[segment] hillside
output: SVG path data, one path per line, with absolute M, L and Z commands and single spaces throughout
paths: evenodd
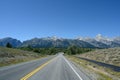
M 0 46 L 6 46 L 6 45 L 9 41 L 10 45 L 11 43 L 13 47 L 17 47 L 21 45 L 22 44 L 20 40 L 14 39 L 10 37 L 5 37 L 7 38 L 0 39 Z
M 82 54 L 78 56 L 82 57 L 94 60 L 106 63 L 115 65 L 120 66 L 120 48 L 111 48 L 107 49 L 103 49 L 97 50 L 83 54 Z
M 3 66 L 17 63 L 30 60 L 41 57 L 39 54 L 33 52 L 25 51 L 17 49 L 6 48 L 0 47 L 0 66 Z

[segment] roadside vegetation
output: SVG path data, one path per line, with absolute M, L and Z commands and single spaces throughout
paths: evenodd
M 120 74 L 119 70 L 117 71 L 113 70 L 113 69 L 102 66 L 100 66 L 95 63 L 85 60 L 86 59 L 92 60 L 108 64 L 110 64 L 120 67 L 120 48 L 111 48 L 107 49 L 95 49 L 89 52 L 87 52 L 83 54 L 71 55 L 67 55 L 68 59 L 70 59 L 70 60 L 78 65 L 80 66 L 78 67 L 82 67 L 85 69 L 82 69 L 87 71 L 89 75 L 96 77 L 96 79 L 94 80 L 120 80 Z M 80 57 L 82 58 L 79 58 Z M 83 58 L 85 59 L 82 59 Z
M 82 53 L 87 52 L 91 50 L 90 48 L 80 48 L 73 46 L 71 46 L 67 48 L 57 48 L 53 47 L 47 48 L 32 48 L 31 46 L 18 48 L 13 48 L 11 44 L 9 42 L 8 44 L 7 42 L 6 47 L 0 47 L 0 66 L 4 66 L 14 64 L 21 62 L 27 61 L 43 57 L 44 56 L 50 55 L 54 55 L 59 52 L 63 52 L 70 55 L 75 55 L 77 53 L 81 54 Z
M 120 72 L 116 72 L 108 68 L 103 67 L 91 62 L 78 58 L 77 57 L 87 58 L 88 59 L 97 61 L 101 62 L 118 66 L 120 66 L 120 48 L 116 48 L 102 49 L 85 48 L 75 47 L 77 46 L 71 46 L 64 48 L 55 47 L 41 48 L 34 48 L 30 46 L 17 48 L 13 48 L 11 44 L 7 42 L 6 47 L 0 47 L 0 67 L 3 66 L 14 64 L 27 61 L 36 59 L 44 57 L 48 55 L 54 55 L 59 52 L 64 52 L 65 54 L 68 58 L 69 59 L 82 70 L 84 70 L 88 73 L 87 75 L 93 78 L 95 79 L 93 80 L 119 80 L 120 78 Z
M 12 46 L 9 42 L 8 44 L 7 42 L 6 47 L 0 47 L 0 66 L 3 66 L 17 63 L 26 61 L 38 58 L 43 56 L 50 55 L 54 55 L 59 52 L 64 52 L 66 54 L 70 55 L 81 54 L 85 52 L 91 51 L 93 49 L 87 48 L 79 48 L 75 46 L 71 46 L 67 48 L 57 48 L 53 47 L 47 48 L 33 48 L 30 46 L 18 48 L 12 48 Z
M 67 48 L 58 48 L 54 47 L 46 48 L 33 48 L 30 46 L 26 47 L 21 47 L 20 49 L 24 50 L 27 51 L 25 50 L 34 52 L 44 55 L 53 55 L 59 52 L 63 52 L 67 55 L 73 55 L 80 54 L 94 50 L 95 49 L 87 48 L 82 48 L 74 46 L 70 46 Z
M 19 49 L 8 48 L 4 47 L 0 47 L 0 66 L 4 66 L 18 63 L 31 60 L 43 57 L 44 56 L 37 53 L 28 51 L 24 51 Z
M 95 80 L 119 80 L 120 78 L 120 73 L 118 72 L 113 71 L 107 68 L 101 67 L 103 66 L 98 66 L 98 65 L 85 60 L 80 59 L 75 57 L 76 56 L 67 55 L 67 58 L 73 62 L 73 64 L 74 64 L 79 68 L 80 68 L 81 71 L 86 73 L 87 75 L 88 76 Z
M 100 66 L 99 66 L 96 64 L 92 63 L 88 61 L 77 58 L 78 57 L 89 58 L 87 59 L 89 59 L 98 61 L 115 65 L 120 66 L 120 48 L 101 49 L 86 48 L 82 48 L 74 46 L 70 46 L 66 48 L 58 48 L 54 47 L 44 48 L 34 48 L 30 46 L 18 48 L 13 48 L 11 44 L 7 42 L 6 47 L 0 47 L 0 66 L 4 66 L 18 63 L 27 61 L 36 59 L 44 57 L 48 55 L 54 55 L 59 52 L 64 52 L 65 54 L 68 58 L 69 59 L 75 64 L 80 67 L 88 73 L 88 77 L 89 76 L 94 78 L 94 80 L 119 80 L 120 78 L 120 73 L 118 72 L 113 71 L 110 69 Z M 75 57 L 76 55 L 77 57 Z
M 84 54 L 78 55 L 77 56 L 89 59 L 94 60 L 105 63 L 114 65 L 119 66 L 120 66 L 120 48 L 110 48 L 108 49 L 97 49 L 95 50 Z

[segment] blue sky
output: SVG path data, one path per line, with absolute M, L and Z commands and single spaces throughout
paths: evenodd
M 93 37 L 100 33 L 106 36 L 111 37 L 116 36 L 120 36 L 120 0 L 0 0 L 0 38 L 7 37 L 11 37 L 16 38 L 20 40 L 24 40 L 29 39 L 36 37 L 41 37 L 56 36 L 66 38 L 74 38 L 80 36 L 88 36 Z

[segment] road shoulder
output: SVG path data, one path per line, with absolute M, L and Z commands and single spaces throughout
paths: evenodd
M 115 77 L 114 78 L 114 79 L 113 78 L 113 77 L 112 77 L 107 73 L 96 68 L 96 66 L 92 65 L 90 65 L 92 64 L 88 62 L 77 58 L 73 56 L 66 56 L 75 66 L 79 68 L 80 72 L 81 71 L 91 78 L 91 80 L 115 80 L 119 80 L 119 78 Z

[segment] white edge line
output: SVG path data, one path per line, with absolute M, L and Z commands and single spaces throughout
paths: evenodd
M 70 67 L 78 77 L 80 80 L 83 80 L 80 76 L 72 66 L 64 56 L 63 57 L 66 62 L 67 62 Z

